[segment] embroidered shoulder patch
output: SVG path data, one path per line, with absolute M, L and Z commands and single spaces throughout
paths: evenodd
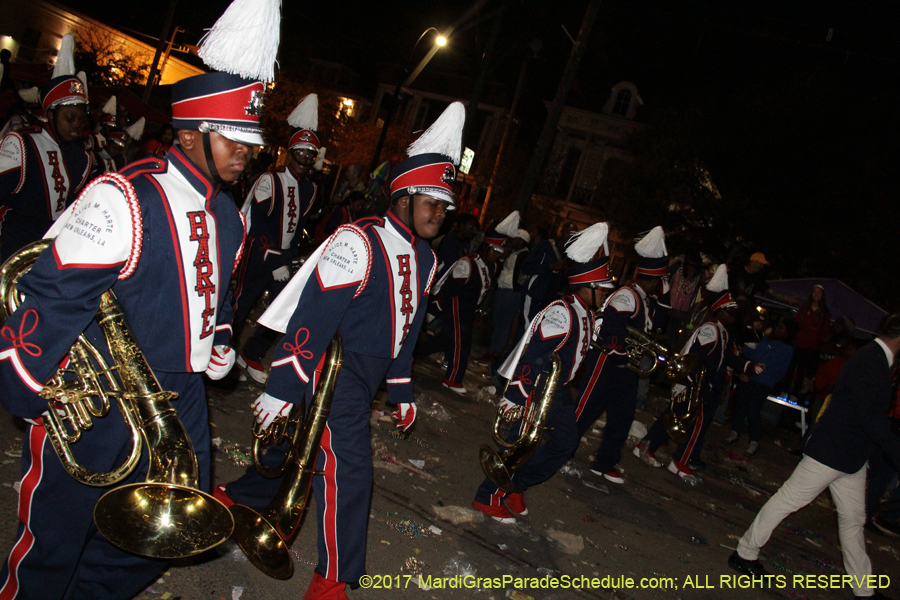
M 22 139 L 16 134 L 10 134 L 5 136 L 0 144 L 0 173 L 13 169 L 21 167 L 24 161 L 24 148 Z
M 273 191 L 273 179 L 272 175 L 268 173 L 263 173 L 259 178 L 254 186 L 254 201 L 258 203 L 266 201 L 272 197 Z
M 706 323 L 698 330 L 696 339 L 699 344 L 703 346 L 716 342 L 717 338 L 717 331 L 715 325 L 710 323 Z
M 452 277 L 455 279 L 466 279 L 469 277 L 471 270 L 471 261 L 467 259 L 463 258 L 455 263 L 452 269 Z
M 132 186 L 122 177 L 113 174 L 97 178 L 82 194 L 79 198 L 58 220 L 47 234 L 56 236 L 53 248 L 59 268 L 102 268 L 125 263 L 119 278 L 124 279 L 132 273 L 140 257 L 141 218 L 138 204 Z
M 363 282 L 367 277 L 369 268 L 370 256 L 369 243 L 364 234 L 355 227 L 345 227 L 339 229 L 329 241 L 327 246 L 316 264 L 316 274 L 321 287 L 324 290 L 349 286 Z
M 570 328 L 570 319 L 569 310 L 563 306 L 552 306 L 544 312 L 541 322 L 537 330 L 543 340 L 545 339 L 567 335 Z
M 632 292 L 625 290 L 619 290 L 613 294 L 608 303 L 608 306 L 619 312 L 634 312 L 636 308 L 636 301 L 635 296 Z

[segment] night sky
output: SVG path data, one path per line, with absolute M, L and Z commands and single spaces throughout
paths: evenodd
M 900 12 L 897 2 L 717 2 L 710 0 L 608 0 L 603 3 L 568 104 L 599 111 L 614 83 L 626 79 L 636 84 L 643 101 L 636 119 L 685 138 L 711 174 L 726 203 L 732 203 L 746 237 L 773 259 L 775 276 L 837 276 L 890 310 L 900 308 L 900 260 L 893 244 L 900 215 L 897 142 L 900 137 L 900 45 L 897 34 Z M 476 1 L 430 0 L 426 2 L 284 2 L 280 62 L 283 70 L 312 57 L 344 63 L 360 74 L 360 94 L 374 94 L 375 84 L 402 75 L 401 66 L 416 63 L 427 43 L 411 48 L 422 30 L 458 25 L 449 47 L 435 57 L 423 78 L 457 74 L 476 75 L 500 0 L 489 0 L 465 24 L 457 21 Z M 546 1 L 514 0 L 505 6 L 502 31 L 490 67 L 489 79 L 497 84 L 489 102 L 508 106 L 523 59 L 529 58 L 528 82 L 521 104 L 520 144 L 535 138 L 547 114 L 542 103 L 552 99 L 572 45 L 563 28 L 576 37 L 588 1 L 584 0 Z M 66 4 L 110 24 L 158 36 L 168 2 L 123 5 L 105 0 L 69 0 Z M 188 30 L 181 42 L 195 43 L 228 5 L 228 0 L 181 1 L 174 23 Z M 529 46 L 537 38 L 542 48 L 535 57 Z

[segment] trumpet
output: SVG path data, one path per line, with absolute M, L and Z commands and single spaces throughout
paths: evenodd
M 321 439 L 328 416 L 342 361 L 342 341 L 339 333 L 335 333 L 326 353 L 323 370 L 311 402 L 308 415 L 302 423 L 303 407 L 294 407 L 289 416 L 277 426 L 273 423 L 270 428 L 277 427 L 273 434 L 267 435 L 261 430 L 258 421 L 253 424 L 253 455 L 255 467 L 265 476 L 274 477 L 284 473 L 285 477 L 275 497 L 261 514 L 244 505 L 233 505 L 230 509 L 235 521 L 233 538 L 253 565 L 271 577 L 278 579 L 289 579 L 293 573 L 293 563 L 286 544 L 297 530 L 307 505 L 314 470 Z M 277 443 L 287 436 L 292 424 L 294 431 L 289 452 L 281 464 L 273 468 L 266 468 L 260 459 L 263 445 L 267 443 Z
M 694 424 L 697 418 L 697 408 L 702 400 L 702 396 L 706 381 L 706 368 L 702 366 L 695 380 L 677 395 L 673 395 L 670 407 L 670 412 L 663 417 L 663 424 L 670 438 L 677 444 L 682 443 L 686 438 L 690 429 Z M 680 415 L 676 410 L 681 405 L 685 405 Z
M 512 476 L 533 454 L 537 449 L 546 426 L 553 395 L 559 383 L 561 371 L 561 360 L 557 354 L 553 354 L 542 392 L 530 404 L 522 417 L 522 424 L 519 436 L 515 442 L 508 442 L 501 437 L 499 430 L 504 418 L 500 409 L 492 427 L 494 443 L 506 449 L 499 453 L 486 443 L 480 447 L 480 463 L 485 474 L 498 488 L 507 493 L 513 493 Z M 536 389 L 541 382 L 536 382 Z
M 157 558 L 181 558 L 202 552 L 225 541 L 232 532 L 233 522 L 227 508 L 211 496 L 198 490 L 198 467 L 191 442 L 171 403 L 178 394 L 162 389 L 128 327 L 121 308 L 111 289 L 102 295 L 96 318 L 113 361 L 111 366 L 99 350 L 82 334 L 69 350 L 70 365 L 59 370 L 40 392 L 41 397 L 50 401 L 47 416 L 42 420 L 48 436 L 64 467 L 74 479 L 86 485 L 107 486 L 120 482 L 134 470 L 140 458 L 143 442 L 147 445 L 150 466 L 145 482 L 114 488 L 101 497 L 94 509 L 94 520 L 99 531 L 112 543 L 130 552 Z M 85 431 L 93 427 L 92 417 L 101 418 L 109 413 L 111 399 L 115 400 L 131 435 L 128 457 L 120 466 L 107 473 L 95 473 L 78 464 L 71 449 Z M 8 317 L 21 301 L 15 285 L 51 241 L 41 240 L 28 246 L 8 259 L 0 270 L 0 302 Z
M 661 363 L 665 365 L 662 376 L 665 381 L 671 384 L 681 380 L 689 374 L 696 368 L 698 359 L 695 355 L 675 353 L 643 332 L 631 326 L 626 326 L 628 334 L 625 341 L 625 348 L 628 359 L 628 368 L 637 373 L 642 377 L 648 377 L 655 372 Z M 652 356 L 654 360 L 652 366 L 645 371 L 642 367 L 641 362 L 644 355 Z M 592 341 L 592 347 L 603 350 L 602 340 Z

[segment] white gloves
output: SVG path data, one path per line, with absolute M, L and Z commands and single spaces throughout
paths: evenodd
M 510 400 L 503 398 L 499 406 L 499 411 L 504 420 L 508 420 L 510 421 L 515 420 L 521 417 L 524 407 Z
M 251 405 L 254 415 L 264 431 L 269 427 L 275 418 L 287 415 L 290 411 L 292 407 L 291 403 L 281 401 L 263 392 Z
M 233 348 L 225 345 L 216 345 L 213 348 L 209 364 L 206 371 L 206 375 L 213 380 L 219 380 L 225 377 L 230 371 L 235 363 L 237 355 Z
M 416 405 L 413 403 L 400 403 L 397 410 L 392 413 L 392 417 L 397 419 L 396 427 L 405 433 L 409 429 L 415 420 L 416 416 Z
M 761 375 L 765 370 L 765 364 L 759 363 L 753 363 L 750 367 L 750 369 L 754 375 Z
M 291 278 L 291 273 L 290 269 L 286 266 L 282 266 L 277 269 L 275 269 L 272 273 L 274 279 L 279 282 L 284 282 Z

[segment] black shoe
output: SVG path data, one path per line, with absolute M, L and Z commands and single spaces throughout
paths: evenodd
M 900 524 L 886 521 L 880 518 L 876 518 L 871 521 L 875 528 L 885 535 L 892 537 L 900 537 Z
M 740 557 L 736 551 L 728 558 L 728 565 L 739 572 L 751 576 L 759 576 L 769 574 L 758 560 L 747 560 Z

